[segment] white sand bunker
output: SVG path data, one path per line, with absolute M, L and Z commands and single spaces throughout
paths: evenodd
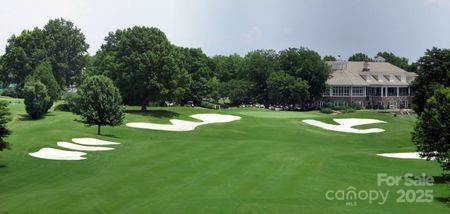
M 315 120 L 310 119 L 304 120 L 302 121 L 310 125 L 316 126 L 327 130 L 342 132 L 361 134 L 376 133 L 382 132 L 386 130 L 377 128 L 365 129 L 361 129 L 351 128 L 354 126 L 370 124 L 379 123 L 387 123 L 381 120 L 369 119 L 348 118 L 344 119 L 332 119 L 340 125 L 329 124 L 325 123 Z
M 157 130 L 172 131 L 190 131 L 194 130 L 198 126 L 207 124 L 218 123 L 223 123 L 235 121 L 241 119 L 241 117 L 232 115 L 214 114 L 197 114 L 189 116 L 202 121 L 203 122 L 194 122 L 182 120 L 174 119 L 170 120 L 171 124 L 158 124 L 142 122 L 127 123 L 126 125 L 129 127 L 145 129 Z
M 73 150 L 84 151 L 103 151 L 114 150 L 114 148 L 108 147 L 87 146 L 80 145 L 72 143 L 66 142 L 57 142 L 57 145 L 60 147 Z
M 376 154 L 379 156 L 392 158 L 409 159 L 421 159 L 426 160 L 426 158 L 424 158 L 420 157 L 419 152 L 407 152 L 403 153 L 388 153 Z
M 83 145 L 90 145 L 97 146 L 108 145 L 112 145 L 121 144 L 119 143 L 113 142 L 101 140 L 93 138 L 74 138 L 71 140 L 75 143 Z
M 87 158 L 81 156 L 85 155 L 87 154 L 83 152 L 71 151 L 62 150 L 51 148 L 43 148 L 38 151 L 33 153 L 29 153 L 29 155 L 38 158 L 53 160 L 83 160 Z
M 87 158 L 81 157 L 87 153 L 78 151 L 102 151 L 114 150 L 114 148 L 108 147 L 100 147 L 103 145 L 115 145 L 120 143 L 113 142 L 101 140 L 93 138 L 75 138 L 71 140 L 75 143 L 63 142 L 64 141 L 57 142 L 57 146 L 67 149 L 74 150 L 78 150 L 76 151 L 69 151 L 57 149 L 49 148 L 43 148 L 38 151 L 33 153 L 28 154 L 32 156 L 38 158 L 54 160 L 83 160 Z

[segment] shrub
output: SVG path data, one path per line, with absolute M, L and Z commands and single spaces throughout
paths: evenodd
M 217 107 L 217 105 L 213 103 L 206 101 L 202 101 L 200 105 L 201 107 L 211 109 L 216 109 Z
M 39 81 L 28 81 L 25 86 L 24 89 L 24 101 L 26 109 L 26 111 L 31 118 L 35 119 L 40 118 L 49 110 L 52 105 L 52 102 L 48 94 L 47 95 L 47 90 L 44 84 L 43 84 Z
M 57 111 L 71 112 L 69 105 L 66 103 L 62 103 L 58 104 L 57 106 L 55 106 L 54 110 Z
M 50 62 L 46 61 L 38 65 L 31 75 L 26 78 L 34 78 L 35 81 L 39 81 L 46 86 L 48 94 L 49 95 L 52 102 L 56 101 L 59 97 L 60 93 L 60 88 L 53 74 L 52 66 L 51 66 Z
M 333 113 L 333 110 L 330 108 L 326 107 L 322 107 L 320 110 L 320 112 L 327 114 L 329 114 Z
M 77 109 L 77 104 L 79 100 L 78 94 L 70 92 L 66 92 L 61 96 L 63 103 L 59 104 L 56 108 L 55 106 L 55 110 L 62 111 L 68 111 L 78 114 L 80 113 L 78 107 Z
M 332 109 L 333 110 L 340 111 L 345 109 L 346 107 L 337 106 L 333 106 Z
M 353 108 L 346 108 L 341 111 L 343 113 L 350 113 L 355 112 L 355 109 Z
M 349 107 L 355 110 L 361 110 L 362 108 L 362 106 L 360 104 L 356 103 L 351 103 L 353 104 Z
M 10 114 L 8 108 L 8 103 L 5 101 L 0 101 L 0 151 L 6 148 L 8 148 L 8 143 L 3 139 L 6 137 L 10 134 L 10 132 L 7 128 L 6 124 L 10 121 Z
M 16 98 L 17 98 L 19 94 L 18 93 L 16 89 L 12 88 L 7 88 L 3 90 L 2 95 L 3 96 L 11 97 Z

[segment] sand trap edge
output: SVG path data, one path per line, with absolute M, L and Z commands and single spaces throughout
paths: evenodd
M 70 151 L 57 149 L 45 147 L 35 152 L 29 153 L 28 154 L 33 157 L 42 159 L 53 160 L 84 160 L 87 158 L 85 157 L 81 157 L 83 156 L 87 154 L 88 153 L 76 151 Z
M 98 139 L 94 138 L 74 138 L 73 137 L 72 142 L 82 145 L 93 146 L 111 145 L 115 145 L 120 144 L 120 143 L 108 141 Z
M 62 141 L 58 141 L 60 142 L 57 142 L 57 146 L 67 149 L 75 150 L 80 151 L 107 151 L 114 150 L 114 148 L 108 147 L 89 146 L 87 146 L 71 143 Z

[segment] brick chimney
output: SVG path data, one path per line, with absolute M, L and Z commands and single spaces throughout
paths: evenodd
M 370 68 L 368 60 L 366 59 L 364 62 L 363 67 L 363 71 L 370 71 Z

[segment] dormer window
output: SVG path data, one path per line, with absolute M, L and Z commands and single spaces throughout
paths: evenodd
M 389 76 L 389 80 L 390 82 L 394 82 L 395 80 L 395 75 L 394 74 L 390 74 Z
M 377 62 L 385 62 L 385 59 L 383 57 L 379 56 L 375 57 L 374 61 Z

